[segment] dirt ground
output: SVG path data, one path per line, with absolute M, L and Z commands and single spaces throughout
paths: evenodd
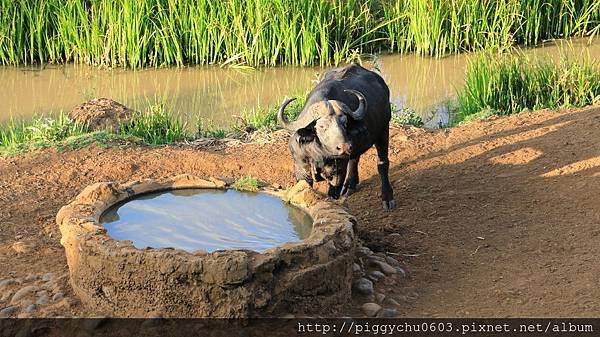
M 375 152 L 370 151 L 361 158 L 359 191 L 347 200 L 348 209 L 359 218 L 359 236 L 371 250 L 392 253 L 406 265 L 408 276 L 392 290 L 401 301 L 400 314 L 409 317 L 540 317 L 551 316 L 580 317 L 600 315 L 600 144 L 600 107 L 580 110 L 537 112 L 473 123 L 451 129 L 435 131 L 411 128 L 394 128 L 391 138 L 391 175 L 398 207 L 390 212 L 383 211 L 380 201 Z M 0 160 L 0 280 L 50 273 L 58 277 L 68 272 L 55 217 L 56 212 L 86 186 L 94 182 L 166 177 L 182 173 L 231 178 L 252 174 L 266 182 L 288 185 L 292 183 L 291 161 L 285 142 L 263 145 L 244 145 L 215 150 L 187 146 L 102 148 L 96 146 L 60 153 L 50 149 Z M 33 315 L 94 315 L 73 299 L 64 277 L 60 281 L 69 301 Z

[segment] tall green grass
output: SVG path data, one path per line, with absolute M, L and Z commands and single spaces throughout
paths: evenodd
M 455 122 L 460 122 L 478 114 L 488 115 L 492 114 L 503 115 L 516 113 L 526 110 L 534 110 L 546 108 L 583 107 L 600 101 L 600 67 L 597 61 L 588 56 L 581 59 L 570 59 L 564 55 L 558 62 L 542 59 L 531 59 L 521 54 L 498 54 L 484 53 L 471 60 L 468 66 L 464 86 L 458 93 L 459 106 Z
M 436 55 L 475 49 L 490 45 L 535 44 L 550 38 L 587 35 L 599 32 L 600 2 L 596 0 L 342 0 L 112 0 L 0 0 L 0 64 L 18 64 L 76 62 L 114 67 L 119 66 L 133 67 L 194 64 L 234 64 L 251 66 L 284 64 L 305 65 L 339 63 L 356 51 L 369 53 L 386 50 Z

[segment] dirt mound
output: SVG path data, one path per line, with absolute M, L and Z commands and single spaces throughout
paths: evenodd
M 69 117 L 73 120 L 81 124 L 86 125 L 92 130 L 102 130 L 109 129 L 116 132 L 118 129 L 119 123 L 130 119 L 134 112 L 134 111 L 122 104 L 113 100 L 105 98 L 95 98 L 76 107 L 69 112 Z
M 396 128 L 391 131 L 390 174 L 398 205 L 392 213 L 381 210 L 375 151 L 368 151 L 361 160 L 359 190 L 346 201 L 349 212 L 358 217 L 358 236 L 374 251 L 396 257 L 406 268 L 406 276 L 400 283 L 377 285 L 387 287 L 386 296 L 397 301 L 399 313 L 411 317 L 462 316 L 479 317 L 534 316 L 600 316 L 600 289 L 598 285 L 600 246 L 600 149 L 600 108 L 567 111 L 544 111 L 473 123 L 452 129 L 435 131 L 411 128 Z M 228 147 L 197 149 L 188 146 L 101 148 L 93 146 L 60 153 L 54 150 L 45 150 L 10 158 L 0 158 L 0 281 L 48 273 L 62 275 L 67 272 L 65 254 L 59 242 L 59 231 L 54 219 L 56 212 L 86 186 L 99 181 L 125 181 L 167 177 L 182 173 L 231 178 L 252 175 L 263 181 L 289 186 L 293 183 L 292 164 L 285 140 L 269 144 L 253 144 Z M 64 294 L 69 301 L 60 314 L 95 315 L 79 304 L 68 289 Z M 360 314 L 360 303 L 354 302 L 340 314 Z M 27 242 L 29 249 L 17 253 L 12 247 L 18 241 Z M 55 306 L 50 312 L 40 307 L 28 315 L 57 314 Z M 0 301 L 0 308 L 10 305 Z

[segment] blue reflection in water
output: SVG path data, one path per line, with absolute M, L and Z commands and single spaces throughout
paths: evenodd
M 259 252 L 285 243 L 298 241 L 308 237 L 312 229 L 312 220 L 304 211 L 286 204 L 279 198 L 263 193 L 240 192 L 233 190 L 185 189 L 147 194 L 116 205 L 105 212 L 100 219 L 111 237 L 118 240 L 131 240 L 137 248 L 153 247 L 158 248 L 170 247 L 191 251 L 202 249 L 210 252 L 222 249 L 247 249 Z

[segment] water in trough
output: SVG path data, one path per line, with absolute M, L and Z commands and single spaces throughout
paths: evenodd
M 185 189 L 159 192 L 143 195 L 115 205 L 106 211 L 100 219 L 111 237 L 118 240 L 131 240 L 136 248 L 176 248 L 188 251 L 205 250 L 209 252 L 226 249 L 247 249 L 260 252 L 285 243 L 299 241 L 308 237 L 312 229 L 312 219 L 303 210 L 285 203 L 278 197 L 264 193 L 243 192 L 231 190 Z

